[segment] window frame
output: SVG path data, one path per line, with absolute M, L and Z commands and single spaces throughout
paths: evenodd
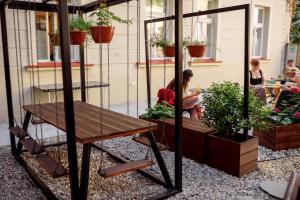
M 257 6 L 257 4 L 254 8 L 253 28 L 252 29 L 253 32 L 252 37 L 252 50 L 251 54 L 253 58 L 262 58 L 263 56 L 263 47 L 265 40 L 264 36 L 265 30 L 265 26 L 266 12 L 266 8 L 261 6 Z M 260 51 L 260 55 L 255 55 L 256 46 L 257 38 L 257 29 L 261 29 L 261 36 Z M 256 9 L 264 11 L 262 13 L 262 22 L 260 23 L 255 21 Z M 257 20 L 259 17 L 260 16 L 257 16 Z M 259 15 L 259 12 L 256 13 Z

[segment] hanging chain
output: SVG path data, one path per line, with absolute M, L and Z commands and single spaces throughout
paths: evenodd
M 21 89 L 20 78 L 19 61 L 20 60 L 19 55 L 18 48 L 17 35 L 16 24 L 15 9 L 13 9 L 13 17 L 14 33 L 14 37 L 16 49 L 15 47 L 16 58 L 17 72 L 18 91 L 19 99 L 19 106 L 20 120 L 21 124 L 23 124 L 22 107 Z
M 130 103 L 129 105 L 130 98 L 129 100 L 130 96 L 129 87 L 130 87 L 129 82 L 130 81 L 129 74 L 129 41 L 130 43 L 129 38 L 129 23 L 127 23 L 127 115 L 129 115 Z M 129 1 L 127 1 L 127 22 L 129 19 Z
M 138 66 L 140 62 L 140 22 L 141 24 L 140 17 L 140 0 L 137 0 L 137 59 L 136 76 L 137 83 L 136 94 L 136 112 L 137 118 L 139 118 L 139 66 Z
M 107 71 L 108 69 L 107 73 L 108 89 L 108 109 L 110 109 L 111 100 L 110 85 L 110 45 L 108 42 L 107 49 L 108 56 L 107 58 L 108 60 L 107 65 L 108 63 Z

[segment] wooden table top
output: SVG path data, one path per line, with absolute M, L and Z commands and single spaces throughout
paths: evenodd
M 75 124 L 76 132 L 76 138 L 77 142 L 84 143 L 92 143 L 97 141 L 132 135 L 139 133 L 144 133 L 158 128 L 157 124 L 146 121 L 105 109 L 86 103 L 79 101 L 75 101 L 74 104 Z M 58 103 L 52 103 L 31 105 L 27 105 L 23 106 L 23 109 L 42 119 L 48 123 L 62 130 L 62 131 L 66 131 L 65 122 L 64 102 L 60 102 Z
M 34 88 L 40 90 L 44 92 L 48 92 L 63 91 L 63 84 L 61 83 L 56 84 L 58 85 L 53 84 L 39 85 L 40 86 L 35 85 Z M 93 88 L 104 87 L 108 87 L 111 86 L 107 83 L 102 83 L 98 81 L 90 81 L 86 83 L 86 88 Z M 72 88 L 73 90 L 77 90 L 81 89 L 81 83 L 79 82 L 73 82 L 72 84 Z

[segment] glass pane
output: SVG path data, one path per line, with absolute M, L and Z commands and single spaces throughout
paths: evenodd
M 146 0 L 146 10 L 147 12 L 151 12 L 151 1 L 152 1 L 152 12 L 155 13 L 164 13 L 164 0 L 151 0 Z
M 256 7 L 255 9 L 254 16 L 254 23 L 258 24 L 256 23 L 258 23 L 262 24 L 263 22 L 264 14 L 264 10 L 265 9 L 261 8 Z
M 207 44 L 204 57 L 211 57 L 212 44 L 213 32 L 213 25 L 211 24 L 207 24 L 207 30 L 206 37 L 207 35 L 206 40 Z
M 254 29 L 254 38 L 253 42 L 254 42 L 253 48 L 254 48 L 253 50 L 254 56 L 261 56 L 262 40 L 262 35 L 263 33 L 262 28 L 258 28 Z
M 47 22 L 46 13 L 42 12 L 36 12 L 36 16 L 35 14 L 36 20 L 36 26 L 37 34 L 36 36 L 37 42 L 38 60 L 49 60 L 48 53 L 48 39 L 47 26 Z

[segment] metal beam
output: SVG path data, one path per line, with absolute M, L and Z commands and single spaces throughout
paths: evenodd
M 220 13 L 233 11 L 242 10 L 246 9 L 247 6 L 249 6 L 249 4 L 245 4 L 241 5 L 235 6 L 220 8 L 203 11 L 194 12 L 190 13 L 183 14 L 183 18 L 187 18 L 206 15 L 212 14 L 215 14 Z M 173 15 L 171 16 L 170 16 L 158 18 L 153 19 L 145 20 L 145 23 L 153 23 L 163 21 L 175 20 L 175 16 Z
M 33 2 L 25 1 L 12 1 L 8 3 L 6 3 L 8 7 L 8 8 L 12 9 L 27 10 L 36 11 L 53 12 L 57 12 L 58 8 L 58 5 L 56 4 L 50 4 Z M 80 10 L 80 6 L 68 6 L 68 11 L 69 13 L 73 13 L 76 11 Z
M 90 12 L 96 10 L 99 6 L 99 4 L 104 3 L 109 7 L 124 3 L 129 1 L 133 1 L 131 0 L 99 0 L 95 1 L 89 3 L 82 6 L 81 7 L 81 11 L 83 11 L 85 13 Z
M 9 124 L 9 128 L 13 127 L 14 125 L 14 120 L 13 103 L 11 85 L 10 68 L 9 57 L 8 40 L 7 29 L 6 18 L 5 5 L 1 4 L 0 12 L 1 14 L 1 32 L 2 36 L 3 56 L 4 68 L 5 82 L 6 90 L 7 108 Z M 15 137 L 11 132 L 10 134 L 11 150 L 13 155 L 16 151 L 16 146 Z
M 183 64 L 182 59 L 183 61 L 183 44 L 182 46 L 183 40 L 183 0 L 175 0 L 175 67 L 175 109 L 175 165 L 175 189 L 181 191 L 182 189 L 182 96 L 183 90 L 182 86 L 183 80 L 182 74 Z
M 68 154 L 69 174 L 71 194 L 71 199 L 73 200 L 80 199 L 79 183 L 78 176 L 77 150 L 76 145 L 75 135 L 76 131 L 75 132 L 74 106 L 73 101 L 72 78 L 70 50 L 69 26 L 65 26 L 68 24 L 68 8 L 67 1 L 58 1 L 58 8 L 59 24 L 61 49 L 62 69 L 63 82 L 64 90 L 63 89 L 64 95 L 65 122 L 67 139 Z

